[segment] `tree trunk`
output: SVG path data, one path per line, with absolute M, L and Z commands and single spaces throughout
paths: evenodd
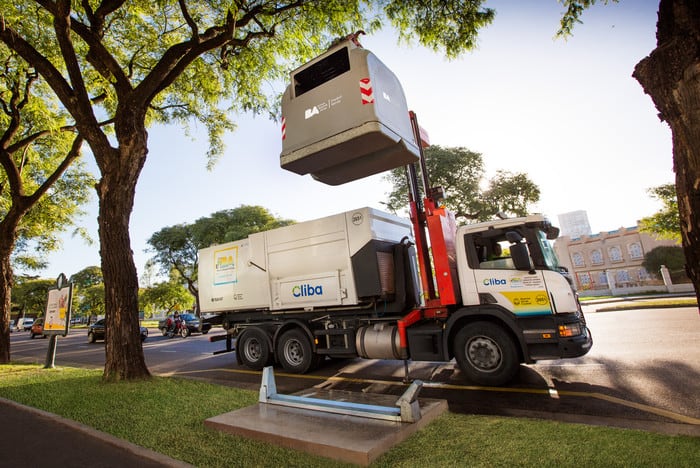
M 660 120 L 668 122 L 672 132 L 674 170 L 676 174 L 676 186 L 680 219 L 682 243 L 686 259 L 686 270 L 695 288 L 696 294 L 700 303 L 700 3 L 696 0 L 660 0 L 657 28 L 657 48 L 647 57 L 638 63 L 632 76 L 639 81 L 646 93 L 650 95 L 659 113 Z
M 119 150 L 109 149 L 110 154 L 97 155 L 102 173 L 102 177 L 97 187 L 99 202 L 99 215 L 98 219 L 100 244 L 101 264 L 105 286 L 106 344 L 106 362 L 103 376 L 105 380 L 129 380 L 149 378 L 150 374 L 145 362 L 139 330 L 138 299 L 138 279 L 130 243 L 129 225 L 138 177 L 145 161 L 147 152 L 145 130 L 131 132 L 131 141 L 126 144 L 120 141 Z
M 9 324 L 11 313 L 11 295 L 14 278 L 11 262 L 11 256 L 15 246 L 19 221 L 28 209 L 20 203 L 16 203 L 17 207 L 13 205 L 0 223 L 0 364 L 9 364 L 11 356 L 10 328 Z
M 10 261 L 10 257 L 12 250 L 12 245 L 6 245 L 9 238 L 5 238 L 4 229 L 0 233 L 3 237 L 0 241 L 0 364 L 7 364 L 10 362 L 11 352 L 10 329 L 9 324 L 11 312 L 11 290 L 13 282 L 13 274 Z

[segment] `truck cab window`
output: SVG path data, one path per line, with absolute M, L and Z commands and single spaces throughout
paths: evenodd
M 504 232 L 492 233 L 490 231 L 488 236 L 477 235 L 471 236 L 466 236 L 465 242 L 467 242 L 467 251 L 476 258 L 471 259 L 470 263 L 474 268 L 483 269 L 515 269 L 514 265 L 509 252 L 509 242 L 506 240 Z

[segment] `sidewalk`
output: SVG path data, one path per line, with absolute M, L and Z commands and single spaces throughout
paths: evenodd
M 139 467 L 147 468 L 166 467 L 187 467 L 192 466 L 73 421 L 5 399 L 0 398 L 0 467 L 40 466 L 45 467 L 77 467 L 97 466 L 106 468 Z

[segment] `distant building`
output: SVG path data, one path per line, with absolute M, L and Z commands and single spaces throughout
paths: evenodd
M 574 238 L 592 234 L 591 228 L 589 222 L 586 211 L 582 210 L 579 210 L 557 215 L 559 221 L 560 235 L 563 236 L 568 236 Z
M 658 246 L 678 246 L 674 240 L 658 240 L 646 233 L 640 231 L 638 226 L 634 226 L 601 233 L 574 237 L 567 236 L 559 237 L 554 243 L 554 247 L 561 263 L 570 273 L 578 291 L 592 295 L 614 294 L 617 290 L 624 289 L 628 292 L 640 292 L 663 289 L 664 285 L 659 272 L 648 272 L 641 266 L 646 253 Z

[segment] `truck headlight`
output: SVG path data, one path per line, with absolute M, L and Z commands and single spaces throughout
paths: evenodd
M 560 337 L 568 337 L 577 336 L 582 334 L 581 325 L 578 323 L 571 323 L 567 324 L 563 324 L 559 325 L 559 333 Z

